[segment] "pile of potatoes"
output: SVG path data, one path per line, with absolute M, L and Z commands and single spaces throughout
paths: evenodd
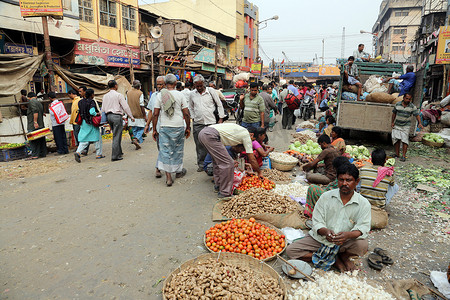
M 198 299 L 202 300 L 211 299 L 263 299 L 272 300 L 283 299 L 283 291 L 277 280 L 262 272 L 262 271 L 243 266 L 238 266 L 222 261 L 218 261 L 215 259 L 210 259 L 186 268 L 172 277 L 170 282 L 166 286 L 164 293 L 167 299 L 171 300 L 180 299 Z

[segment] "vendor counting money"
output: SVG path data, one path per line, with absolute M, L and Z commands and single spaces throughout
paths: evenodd
M 341 271 L 351 271 L 355 269 L 355 265 L 349 258 L 353 256 L 361 256 L 365 254 L 368 248 L 367 235 L 370 229 L 371 219 L 371 206 L 368 200 L 356 192 L 355 189 L 359 181 L 359 171 L 353 164 L 344 164 L 337 169 L 338 188 L 324 193 L 319 199 L 315 206 L 312 216 L 313 225 L 308 235 L 303 238 L 292 243 L 286 250 L 286 254 L 292 259 L 300 259 L 306 261 L 312 261 L 315 267 L 325 270 L 329 270 L 333 264 Z

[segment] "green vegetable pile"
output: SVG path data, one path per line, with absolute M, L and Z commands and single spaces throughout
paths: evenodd
M 434 133 L 426 133 L 425 135 L 424 133 L 423 139 L 429 142 L 442 143 L 444 143 L 444 139 L 441 136 Z
M 361 160 L 368 159 L 370 158 L 370 154 L 368 149 L 364 146 L 355 146 L 347 145 L 346 148 L 346 153 L 347 153 L 353 158 L 357 160 Z
M 385 164 L 385 166 L 389 167 L 390 166 L 394 166 L 395 164 L 395 158 L 391 158 L 387 160 Z
M 432 184 L 434 187 L 448 189 L 446 188 L 450 188 L 450 170 L 438 167 L 434 168 L 425 168 L 415 165 L 411 165 L 406 168 L 397 168 L 396 172 L 402 179 L 402 181 L 406 181 L 406 183 L 415 187 L 420 183 L 428 184 Z
M 0 145 L 0 149 L 8 149 L 24 146 L 24 144 L 22 143 L 11 143 L 4 145 Z
M 319 155 L 322 151 L 322 150 L 318 143 L 313 142 L 312 140 L 309 140 L 305 143 L 307 144 L 302 144 L 298 141 L 297 141 L 289 146 L 289 149 L 292 150 L 297 151 L 301 153 L 305 153 L 309 155 Z

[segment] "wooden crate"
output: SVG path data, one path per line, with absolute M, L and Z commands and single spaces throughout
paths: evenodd
M 12 149 L 0 149 L 0 161 L 4 162 L 16 160 L 20 159 L 25 158 L 27 157 L 28 153 L 27 147 L 25 145 L 23 146 Z

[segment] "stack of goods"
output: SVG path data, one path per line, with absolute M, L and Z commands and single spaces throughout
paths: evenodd
M 291 293 L 288 297 L 289 300 L 302 300 L 325 299 L 354 299 L 377 300 L 395 300 L 390 294 L 383 290 L 381 286 L 373 287 L 367 283 L 365 279 L 360 279 L 356 277 L 358 271 L 354 271 L 353 274 L 347 273 L 338 274 L 333 272 L 321 272 L 313 273 L 314 281 L 300 281 L 296 284 L 292 285 Z
M 198 261 L 189 261 L 182 266 L 180 271 L 176 270 L 168 279 L 164 286 L 164 298 L 169 300 L 184 299 L 267 299 L 280 300 L 284 299 L 284 285 L 278 278 L 274 276 L 275 271 L 265 264 L 263 268 L 260 267 L 261 262 L 251 259 L 251 262 L 244 260 L 240 262 L 235 258 L 227 258 L 232 254 L 225 254 L 226 259 L 209 258 Z M 272 271 L 268 273 L 268 268 Z
M 303 122 L 298 125 L 297 124 L 297 129 L 301 128 L 302 129 L 315 129 L 315 123 L 309 121 L 305 121 Z
M 48 128 L 41 128 L 43 129 L 36 130 L 31 132 L 27 134 L 27 139 L 30 141 L 38 139 L 47 135 L 51 134 L 50 129 Z
M 305 153 L 301 153 L 298 151 L 292 150 L 288 150 L 284 152 L 284 153 L 288 154 L 298 159 L 301 164 L 309 163 L 309 162 L 313 161 L 313 158 L 309 155 Z
M 292 170 L 298 163 L 300 161 L 296 158 L 288 154 L 284 153 L 277 152 L 273 152 L 268 156 L 270 157 L 273 168 L 277 169 L 281 171 L 288 171 Z
M 0 145 L 0 149 L 13 149 L 25 146 L 25 144 L 21 143 L 10 143 L 8 144 Z
M 275 187 L 275 183 L 272 181 L 266 178 L 262 179 L 258 176 L 254 175 L 246 175 L 242 180 L 240 184 L 237 188 L 237 190 L 241 191 L 245 191 L 252 188 L 261 188 L 267 190 L 273 189 Z
M 273 229 L 260 223 L 256 222 L 254 218 L 248 219 L 235 219 L 217 224 L 205 232 L 205 243 L 209 250 L 213 252 L 230 252 L 246 254 L 257 259 L 263 260 L 268 259 L 284 251 L 286 245 L 285 240 L 285 236 L 278 230 Z
M 316 142 L 317 140 L 316 134 L 313 132 L 309 130 L 303 130 L 305 131 L 297 132 L 292 134 L 293 138 L 291 141 L 291 143 L 295 143 L 297 141 L 301 143 L 301 144 L 305 144 L 308 140 L 313 140 L 311 141 Z
M 288 174 L 278 170 L 274 169 L 263 169 L 262 172 L 263 176 L 269 180 L 274 181 L 289 181 L 291 180 L 291 176 Z
M 319 155 L 322 151 L 322 150 L 319 144 L 312 141 L 313 140 L 308 140 L 305 145 L 298 142 L 292 143 L 289 147 L 290 150 L 298 151 L 298 152 L 307 154 L 310 156 Z
M 236 196 L 225 202 L 221 210 L 222 215 L 228 218 L 234 218 L 245 217 L 260 214 L 285 214 L 300 210 L 300 207 L 297 203 L 286 196 L 282 196 L 266 190 L 255 188 L 246 191 Z
M 355 146 L 347 145 L 346 148 L 346 153 L 350 158 L 354 158 L 355 160 L 366 161 L 370 159 L 370 154 L 368 149 L 364 146 Z
M 280 184 L 275 187 L 276 188 L 272 190 L 272 192 L 283 196 L 304 197 L 306 197 L 307 192 L 308 188 L 308 185 L 305 185 L 298 182 L 292 182 L 294 183 L 286 184 Z

